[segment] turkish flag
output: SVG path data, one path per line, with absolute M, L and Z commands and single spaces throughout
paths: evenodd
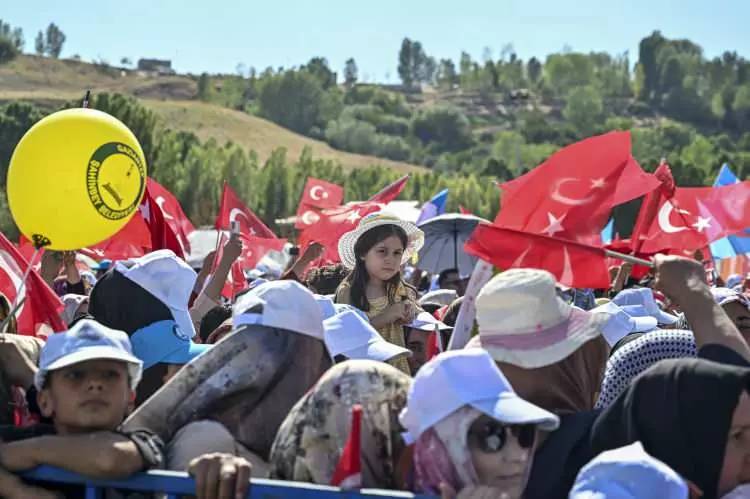
M 325 249 L 320 259 L 312 263 L 312 267 L 341 262 L 338 250 L 338 242 L 342 235 L 356 228 L 361 218 L 371 213 L 379 211 L 383 208 L 383 204 L 371 202 L 350 203 L 337 208 L 321 211 L 319 220 L 302 231 L 299 236 L 298 241 L 302 253 L 311 244 L 315 242 L 320 243 Z
M 361 405 L 355 404 L 352 408 L 352 416 L 350 432 L 335 470 L 330 484 L 344 489 L 354 489 L 362 487 L 361 445 L 361 431 L 362 409 Z
M 149 229 L 151 237 L 151 249 L 154 251 L 162 249 L 168 249 L 173 251 L 179 258 L 185 259 L 185 250 L 177 234 L 172 228 L 165 218 L 164 213 L 154 197 L 150 185 L 147 185 L 146 191 L 140 207 L 140 215 L 145 221 Z
M 249 236 L 253 236 L 267 238 L 276 238 L 276 235 L 261 221 L 259 217 L 243 203 L 229 185 L 225 182 L 221 200 L 220 209 L 215 224 L 216 230 L 230 230 L 232 221 L 238 221 L 240 225 L 240 232 Z
M 645 233 L 652 224 L 656 216 L 661 200 L 673 198 L 676 187 L 674 179 L 669 165 L 662 161 L 653 174 L 659 181 L 659 185 L 645 196 L 638 214 L 631 237 L 631 241 L 632 249 L 637 253 L 641 248 L 645 237 Z
M 502 269 L 517 268 L 533 268 L 546 270 L 553 274 L 558 282 L 574 288 L 588 288 L 607 289 L 610 285 L 605 253 L 604 249 L 580 243 L 502 227 L 492 224 L 479 224 L 465 245 L 465 251 L 482 259 Z
M 409 178 L 409 175 L 405 175 L 387 186 L 371 197 L 368 201 L 371 202 L 386 204 L 396 199 L 403 190 Z
M 12 304 L 16 300 L 17 294 L 21 293 L 20 299 L 24 300 L 19 310 L 16 314 L 19 334 L 31 335 L 41 337 L 45 337 L 52 333 L 66 330 L 67 326 L 62 320 L 59 314 L 64 307 L 60 299 L 41 277 L 36 270 L 31 269 L 24 287 L 23 277 L 29 265 L 15 246 L 0 232 L 0 290 Z
M 308 177 L 300 201 L 300 205 L 304 204 L 308 206 L 319 208 L 333 208 L 341 205 L 344 195 L 344 190 L 341 186 L 318 179 L 312 177 Z
M 178 237 L 183 248 L 186 253 L 190 253 L 189 235 L 195 231 L 195 228 L 182 209 L 178 201 L 172 193 L 151 178 L 148 178 L 147 186 L 156 203 L 161 210 L 165 221 Z
M 704 248 L 711 242 L 726 236 L 741 232 L 750 226 L 750 181 L 719 187 L 691 188 L 675 188 L 673 197 L 667 198 L 663 191 L 659 193 L 656 214 L 644 229 L 641 236 L 643 252 L 659 252 L 665 250 L 695 250 Z
M 608 221 L 612 207 L 643 195 L 654 189 L 658 182 L 653 176 L 645 173 L 631 155 L 631 142 L 629 132 L 612 132 L 581 141 L 564 148 L 554 154 L 543 163 L 525 175 L 501 185 L 502 192 L 501 209 L 494 222 L 499 226 L 589 243 L 600 243 L 600 233 Z

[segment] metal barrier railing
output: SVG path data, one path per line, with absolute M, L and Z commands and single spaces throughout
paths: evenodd
M 44 482 L 74 484 L 86 487 L 85 499 L 103 499 L 104 489 L 115 489 L 166 494 L 167 499 L 174 499 L 195 494 L 195 481 L 187 473 L 162 470 L 155 470 L 136 474 L 124 480 L 100 480 L 92 479 L 51 466 L 41 466 L 31 471 L 24 473 L 22 477 Z M 389 490 L 363 489 L 355 491 L 346 491 L 333 487 L 305 483 L 262 479 L 252 479 L 250 489 L 247 495 L 247 499 L 365 499 L 370 498 L 419 499 L 434 499 L 433 497 Z

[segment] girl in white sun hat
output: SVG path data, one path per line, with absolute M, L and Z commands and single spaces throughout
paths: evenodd
M 351 271 L 336 291 L 336 303 L 350 304 L 365 312 L 373 326 L 385 340 L 401 347 L 405 346 L 402 326 L 411 323 L 418 311 L 416 290 L 402 281 L 401 266 L 419 251 L 423 243 L 423 232 L 412 223 L 404 221 L 393 215 L 382 212 L 376 212 L 362 218 L 356 229 L 343 235 L 339 241 L 338 248 L 342 263 Z M 406 359 L 402 357 L 390 362 L 405 373 L 411 373 Z

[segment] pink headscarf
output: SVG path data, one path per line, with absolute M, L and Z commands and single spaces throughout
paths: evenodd
M 417 491 L 424 493 L 440 494 L 439 486 L 442 482 L 448 484 L 455 490 L 460 490 L 467 486 L 474 485 L 479 485 L 479 480 L 471 458 L 467 437 L 470 426 L 483 413 L 469 406 L 464 406 L 422 433 L 415 443 L 414 454 L 415 484 Z

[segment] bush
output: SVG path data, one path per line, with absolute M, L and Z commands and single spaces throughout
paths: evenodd
M 4 37 L 0 37 L 0 64 L 6 63 L 14 59 L 19 53 L 19 49 L 15 45 L 13 41 L 8 38 Z
M 437 151 L 443 152 L 458 151 L 470 147 L 473 141 L 469 122 L 465 115 L 456 108 L 445 106 L 437 106 L 420 111 L 412 120 L 411 131 L 423 144 L 430 144 L 435 147 Z
M 326 141 L 334 147 L 342 150 L 364 154 L 374 154 L 376 151 L 377 140 L 375 127 L 371 124 L 361 121 L 349 119 L 342 119 L 329 122 L 325 132 Z
M 411 150 L 408 144 L 403 138 L 379 134 L 377 136 L 377 155 L 383 157 L 399 161 L 407 160 L 409 158 Z
M 407 119 L 390 115 L 384 115 L 376 126 L 377 131 L 384 134 L 402 137 L 408 136 L 409 131 L 409 122 Z
M 258 104 L 261 115 L 285 127 L 302 134 L 307 134 L 314 125 L 321 124 L 321 107 L 324 96 L 324 92 L 317 78 L 306 71 L 289 71 L 262 79 L 259 84 L 258 95 Z

